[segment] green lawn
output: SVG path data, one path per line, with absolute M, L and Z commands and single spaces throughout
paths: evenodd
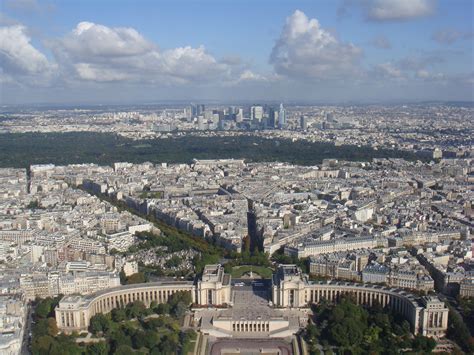
M 244 265 L 242 266 L 236 266 L 232 268 L 231 276 L 234 278 L 241 278 L 244 273 L 249 272 L 250 272 L 251 269 L 253 273 L 257 273 L 259 275 L 263 278 L 271 278 L 272 276 L 273 271 L 269 268 L 260 266 L 256 266 Z

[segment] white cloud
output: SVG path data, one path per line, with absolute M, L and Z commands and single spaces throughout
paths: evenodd
M 243 81 L 264 80 L 264 77 L 249 70 L 247 70 L 241 73 L 239 80 Z
M 401 70 L 392 63 L 390 62 L 384 62 L 386 63 L 382 63 L 375 66 L 375 73 L 377 77 L 387 78 L 394 79 L 404 79 L 404 75 Z
M 74 65 L 76 71 L 78 75 L 81 79 L 86 80 L 101 82 L 120 81 L 124 80 L 131 79 L 131 76 L 126 73 L 116 70 L 115 69 L 89 63 L 79 63 Z
M 373 0 L 369 1 L 368 18 L 372 20 L 382 21 L 399 20 L 406 20 L 431 15 L 434 11 L 434 1 L 430 0 Z
M 119 57 L 143 54 L 153 49 L 154 45 L 145 39 L 135 30 L 131 28 L 112 28 L 88 22 L 80 22 L 73 31 L 64 37 L 60 42 L 64 50 L 76 58 L 80 59 L 102 57 Z
M 426 69 L 431 63 L 419 63 L 410 58 L 405 58 L 395 62 L 386 62 L 375 65 L 370 74 L 371 74 L 372 79 L 379 80 L 383 79 L 397 81 L 421 80 L 428 81 L 439 81 L 448 79 L 443 73 L 435 72 L 431 69 Z
M 244 82 L 252 83 L 250 82 L 256 83 L 273 82 L 279 80 L 280 78 L 277 74 L 271 73 L 273 74 L 267 74 L 265 75 L 253 72 L 253 71 L 247 69 L 243 71 L 240 75 L 239 79 L 235 82 L 236 84 L 241 83 L 246 83 Z
M 170 84 L 194 82 L 211 82 L 232 80 L 232 75 L 236 81 L 238 77 L 235 72 L 240 68 L 240 64 L 234 64 L 224 61 L 220 61 L 207 52 L 203 46 L 195 48 L 189 46 L 181 47 L 160 51 L 157 45 L 146 39 L 133 28 L 113 28 L 89 22 L 80 22 L 75 29 L 61 39 L 52 43 L 52 48 L 62 67 L 71 71 L 81 80 L 102 82 L 109 81 L 133 81 L 151 83 Z
M 26 27 L 18 24 L 17 25 L 5 26 L 0 27 L 0 52 L 1 74 L 4 82 L 8 78 L 7 82 L 18 81 L 25 77 L 34 81 L 44 79 L 51 74 L 54 68 L 53 64 L 49 62 L 45 55 L 37 49 L 31 43 L 31 39 L 27 33 Z
M 367 19 L 373 21 L 403 21 L 431 15 L 435 12 L 436 0 L 344 0 L 338 11 L 339 14 L 346 15 L 350 12 L 350 8 L 354 5 L 361 7 Z
M 193 48 L 189 46 L 187 46 L 165 51 L 162 56 L 163 72 L 167 75 L 173 77 L 191 80 L 210 79 L 217 79 L 227 72 L 229 69 L 228 65 L 223 63 L 219 63 L 214 57 L 207 53 L 204 47 Z
M 279 38 L 273 48 L 270 58 L 270 62 L 274 67 L 277 74 L 285 75 L 290 77 L 316 79 L 340 77 L 349 73 L 354 74 L 357 70 L 356 63 L 362 52 L 362 50 L 350 43 L 341 43 L 336 37 L 326 30 L 321 27 L 317 19 L 309 19 L 302 11 L 296 10 L 292 15 L 288 17 Z
M 421 69 L 415 72 L 415 78 L 425 80 L 432 80 L 430 81 L 437 80 L 441 80 L 446 79 L 446 76 L 444 74 L 440 73 L 436 73 L 428 72 L 430 71 L 423 69 Z

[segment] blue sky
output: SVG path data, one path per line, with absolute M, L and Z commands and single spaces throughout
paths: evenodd
M 329 102 L 375 102 L 431 100 L 473 100 L 473 0 L 252 0 L 173 0 L 166 1 L 84 0 L 80 1 L 2 0 L 0 10 L 0 102 L 4 104 L 41 102 L 90 103 L 136 102 L 171 99 L 177 100 L 215 99 L 224 101 L 247 100 L 271 100 Z

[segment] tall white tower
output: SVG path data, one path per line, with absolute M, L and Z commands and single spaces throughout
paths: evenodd
M 284 108 L 283 104 L 281 102 L 278 117 L 278 126 L 281 130 L 282 129 L 286 127 L 286 111 Z

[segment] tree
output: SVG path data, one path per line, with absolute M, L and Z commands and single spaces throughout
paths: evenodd
M 161 350 L 158 345 L 154 347 L 153 348 L 150 353 L 150 355 L 161 355 L 163 354 Z
M 143 323 L 144 327 L 148 330 L 155 330 L 165 325 L 165 323 L 163 320 L 164 317 L 160 317 L 156 318 L 153 318 L 147 319 L 147 321 Z
M 44 299 L 39 299 L 38 297 L 35 301 L 36 303 L 35 310 L 35 318 L 38 319 L 44 319 L 50 316 L 54 318 L 54 310 L 57 305 L 62 297 L 62 295 L 60 295 L 54 298 L 48 297 Z
M 343 321 L 345 317 L 344 309 L 341 307 L 336 306 L 333 310 L 332 313 L 331 317 L 333 322 L 338 323 L 339 323 Z
M 146 336 L 144 331 L 138 331 L 132 336 L 132 340 L 133 348 L 138 349 L 139 349 L 146 346 Z
M 182 303 L 184 302 L 180 302 L 175 306 L 174 306 L 171 313 L 175 318 L 179 319 L 183 318 L 186 312 L 187 308 L 186 304 Z
M 381 333 L 382 329 L 376 325 L 371 325 L 366 331 L 364 335 L 364 343 L 369 346 L 377 343 L 379 339 L 379 334 Z
M 120 282 L 120 284 L 124 285 L 127 284 L 127 277 L 123 269 L 122 269 L 119 274 Z
M 168 303 L 170 305 L 171 309 L 170 315 L 171 314 L 178 319 L 183 318 L 188 306 L 192 301 L 192 297 L 190 292 L 188 291 L 179 291 L 175 293 L 169 298 Z
M 114 353 L 116 355 L 129 355 L 133 353 L 134 352 L 132 348 L 130 346 L 126 345 L 120 345 L 116 350 Z
M 436 342 L 434 339 L 419 335 L 417 335 L 413 341 L 413 349 L 416 351 L 426 353 L 431 353 L 431 352 L 436 346 Z
M 137 300 L 127 306 L 125 310 L 128 319 L 140 317 L 146 311 L 146 307 L 144 303 L 142 302 Z
M 43 299 L 38 301 L 38 302 L 35 309 L 35 316 L 38 318 L 47 318 L 51 312 L 52 304 L 52 299 L 50 297 Z
M 402 324 L 402 328 L 404 335 L 410 334 L 411 330 L 411 328 L 410 324 L 407 320 L 403 320 Z
M 163 304 L 158 304 L 158 306 L 154 308 L 154 311 L 158 314 L 169 314 L 171 310 L 171 306 L 168 304 L 167 303 L 165 304 L 161 303 Z
M 50 351 L 49 355 L 62 355 L 66 354 L 71 355 L 84 355 L 84 353 L 83 348 L 75 344 L 70 344 L 66 345 L 66 346 L 62 344 L 54 343 Z
M 117 351 L 118 348 L 123 345 L 130 347 L 132 346 L 132 342 L 131 337 L 125 334 L 121 329 L 118 329 L 113 331 L 110 335 L 110 342 L 112 345 L 112 352 Z
M 447 336 L 451 339 L 455 341 L 465 352 L 470 353 L 474 353 L 474 343 L 470 334 L 469 329 L 457 311 L 451 307 L 449 307 L 448 325 Z
M 33 328 L 32 334 L 33 332 L 34 337 L 39 337 L 47 335 L 49 335 L 48 330 L 48 323 L 47 319 L 40 319 L 39 318 Z
M 147 348 L 152 349 L 155 345 L 159 343 L 160 337 L 157 332 L 149 330 L 145 332 L 145 336 L 144 341 L 145 339 L 145 345 Z
M 320 335 L 320 332 L 317 326 L 311 323 L 309 323 L 306 328 L 306 333 L 308 341 L 312 341 L 315 342 Z
M 143 283 L 147 282 L 147 280 L 145 275 L 143 272 L 139 272 L 131 275 L 126 278 L 126 284 L 132 284 Z
M 116 308 L 112 310 L 111 315 L 113 321 L 118 323 L 124 321 L 127 317 L 125 310 L 122 308 Z
M 175 333 L 169 333 L 163 337 L 159 345 L 158 344 L 158 348 L 162 353 L 163 354 L 174 354 L 178 346 L 178 335 Z
M 176 306 L 180 302 L 186 304 L 184 305 L 188 305 L 192 303 L 192 297 L 191 292 L 187 291 L 176 291 L 178 292 L 173 293 L 169 299 L 168 300 L 168 304 L 172 307 Z
M 89 328 L 92 333 L 97 334 L 101 332 L 106 332 L 110 327 L 109 319 L 104 315 L 100 313 L 95 315 L 90 319 L 90 324 Z
M 56 319 L 51 317 L 47 319 L 47 331 L 48 335 L 52 336 L 56 336 L 59 332 L 59 330 L 57 326 Z
M 191 347 L 191 341 L 196 339 L 197 335 L 195 331 L 191 329 L 189 330 L 180 332 L 179 338 L 181 346 L 181 350 L 180 353 L 183 354 L 187 354 L 192 350 Z
M 375 324 L 382 329 L 388 329 L 391 327 L 389 315 L 385 313 L 379 312 L 379 310 L 376 310 L 377 313 L 376 314 L 372 316 L 372 319 Z
M 35 337 L 32 342 L 32 352 L 34 355 L 39 354 L 37 355 L 48 354 L 49 352 L 51 347 L 54 342 L 54 338 L 50 336 L 44 335 L 45 336 Z
M 86 354 L 89 355 L 107 355 L 109 352 L 109 347 L 107 343 L 105 342 L 98 342 L 87 346 Z

